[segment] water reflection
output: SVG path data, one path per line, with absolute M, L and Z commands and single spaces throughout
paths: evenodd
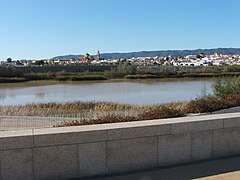
M 36 98 L 40 99 L 44 99 L 45 97 L 45 93 L 43 92 L 37 92 L 36 94 Z
M 162 79 L 158 80 L 143 80 L 121 81 L 112 81 L 90 82 L 69 82 L 63 83 L 47 81 L 49 82 L 42 81 L 38 82 L 34 82 L 10 84 L 0 85 L 0 105 L 12 105 L 32 103 L 51 102 L 87 101 L 105 101 L 122 103 L 133 104 L 138 104 L 142 105 L 163 103 L 177 101 L 186 101 L 195 98 L 203 92 L 201 91 L 211 92 L 212 79 Z
M 5 97 L 5 95 L 4 94 L 0 94 L 0 102 L 3 101 L 4 101 Z

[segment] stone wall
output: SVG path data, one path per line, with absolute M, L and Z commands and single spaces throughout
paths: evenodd
M 100 175 L 138 170 L 192 162 L 208 159 L 232 156 L 240 154 L 240 113 L 230 113 L 232 114 L 210 115 L 159 120 L 110 124 L 82 126 L 77 127 L 52 128 L 29 130 L 0 132 L 0 179 L 62 179 Z

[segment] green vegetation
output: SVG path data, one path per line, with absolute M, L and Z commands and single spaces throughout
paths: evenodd
M 84 81 L 99 80 L 106 80 L 108 79 L 103 76 L 97 75 L 88 75 L 78 76 L 74 75 L 76 76 L 57 76 L 56 75 L 55 80 L 64 81 Z
M 55 127 L 72 126 L 86 125 L 99 124 L 113 123 L 124 122 L 128 122 L 144 120 L 160 119 L 164 118 L 177 117 L 183 116 L 182 112 L 176 109 L 164 106 L 162 106 L 158 108 L 156 107 L 152 109 L 146 109 L 141 113 L 138 114 L 134 116 L 114 115 L 109 115 L 99 116 L 98 118 L 94 119 L 87 119 L 75 120 L 71 122 L 65 122 L 61 124 L 55 125 Z
M 124 76 L 124 78 L 129 79 L 148 79 L 159 78 L 159 76 L 148 74 L 146 74 L 142 75 L 138 74 L 136 75 L 128 75 Z
M 44 65 L 44 61 L 42 60 L 38 60 L 40 61 L 36 61 L 35 64 L 35 65 L 42 66 Z
M 24 74 L 21 70 L 14 68 L 7 67 L 1 66 L 0 67 L 0 77 L 5 78 L 10 78 L 17 77 L 19 78 L 24 76 Z
M 240 65 L 234 65 L 232 66 L 228 66 L 224 67 L 224 71 L 227 72 L 240 72 Z
M 97 80 L 118 79 L 122 78 L 129 79 L 140 79 L 163 78 L 191 78 L 214 77 L 223 77 L 228 76 L 232 77 L 240 74 L 240 66 L 227 66 L 223 68 L 221 67 L 193 67 L 195 68 L 187 67 L 174 67 L 168 66 L 170 67 L 158 66 L 138 66 L 140 67 L 129 65 L 127 61 L 110 70 L 100 71 L 101 72 L 95 71 L 88 72 L 90 71 L 72 73 L 63 71 L 57 72 L 38 73 L 30 72 L 24 72 L 24 69 L 18 68 L 6 67 L 0 66 L 0 78 L 12 78 L 7 80 L 10 82 L 20 82 L 18 78 L 22 78 L 26 81 L 37 80 L 47 80 L 70 81 L 80 81 Z M 5 81 L 0 81 L 0 82 L 7 82 Z
M 2 77 L 4 78 L 0 77 L 0 83 L 12 83 L 25 82 L 29 80 L 25 78 L 6 78 Z
M 185 112 L 188 113 L 202 113 L 211 112 L 223 109 L 225 109 L 233 107 L 240 106 L 240 95 L 238 94 L 234 94 L 236 95 L 231 95 L 226 97 L 226 98 L 215 97 L 213 96 L 204 97 L 199 99 L 193 100 L 186 104 L 186 107 Z
M 234 95 L 240 93 L 240 77 L 234 77 L 236 78 L 228 79 L 230 78 L 225 78 L 217 81 L 213 86 L 214 95 L 217 97 L 224 98 L 226 98 L 231 95 L 234 94 Z
M 212 87 L 213 91 L 213 95 L 204 95 L 201 97 L 195 100 L 190 101 L 187 105 L 186 108 L 186 113 L 200 113 L 217 111 L 217 110 L 240 106 L 240 77 L 237 77 L 233 78 L 224 78 L 215 82 Z

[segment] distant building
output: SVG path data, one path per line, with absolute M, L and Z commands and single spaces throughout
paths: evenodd
M 99 51 L 98 51 L 96 56 L 96 60 L 99 61 L 101 60 L 101 55 Z

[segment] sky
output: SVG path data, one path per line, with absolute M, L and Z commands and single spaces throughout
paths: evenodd
M 108 52 L 129 52 L 155 50 L 173 50 L 226 47 L 240 48 L 240 25 L 239 21 L 240 13 L 240 0 L 134 0 L 0 0 L 0 60 L 5 60 L 9 57 L 16 59 L 38 59 L 51 58 L 58 55 L 79 54 L 96 54 L 99 49 L 101 53 Z

